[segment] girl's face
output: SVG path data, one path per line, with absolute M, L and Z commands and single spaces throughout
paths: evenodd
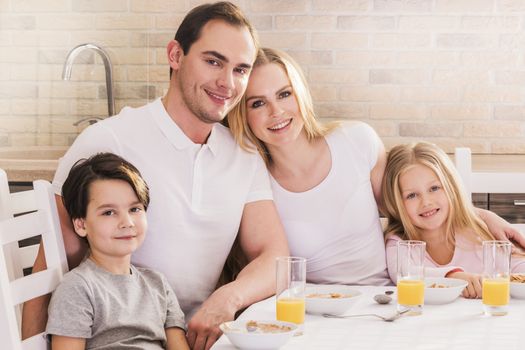
M 405 209 L 413 225 L 422 231 L 423 235 L 426 232 L 433 232 L 439 230 L 444 230 L 447 217 L 449 213 L 449 206 L 447 197 L 440 181 L 434 172 L 429 168 L 423 165 L 417 164 L 400 176 L 399 181 L 400 189 Z
M 297 139 L 302 131 L 304 124 L 295 95 L 288 77 L 284 69 L 278 64 L 271 63 L 256 67 L 251 74 L 246 93 L 247 122 L 254 135 L 269 147 L 283 145 Z

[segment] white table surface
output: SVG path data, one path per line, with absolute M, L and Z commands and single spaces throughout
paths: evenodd
M 285 350 L 339 350 L 350 349 L 354 350 L 369 349 L 377 350 L 386 349 L 418 350 L 443 349 L 468 349 L 477 350 L 492 349 L 496 350 L 525 349 L 525 300 L 511 299 L 507 316 L 488 317 L 483 315 L 481 300 L 469 300 L 461 297 L 452 303 L 444 305 L 425 305 L 422 316 L 404 316 L 394 322 L 387 322 L 374 318 L 329 319 L 314 315 L 306 315 L 303 335 L 294 337 L 280 349 Z M 395 299 L 389 305 L 378 305 L 371 297 L 386 290 L 395 290 L 395 287 L 383 287 L 359 286 L 354 288 L 363 291 L 363 296 L 346 314 L 373 313 L 389 315 L 395 312 Z M 275 319 L 275 298 L 270 298 L 250 306 L 238 319 L 249 319 L 268 320 Z M 223 334 L 212 350 L 231 350 L 236 349 Z

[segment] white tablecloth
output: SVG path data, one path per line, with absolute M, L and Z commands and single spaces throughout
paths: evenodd
M 511 299 L 507 316 L 494 317 L 484 316 L 481 300 L 469 300 L 460 297 L 452 303 L 444 305 L 425 305 L 422 316 L 404 316 L 394 322 L 385 322 L 376 318 L 329 319 L 314 315 L 305 315 L 304 335 L 293 337 L 281 350 L 342 350 L 346 349 L 359 350 L 371 349 L 375 350 L 388 349 L 417 350 L 444 349 L 449 350 L 456 349 L 489 350 L 525 349 L 525 300 Z M 395 290 L 395 287 L 367 287 L 354 287 L 363 292 L 362 297 L 346 314 L 373 313 L 389 315 L 395 312 L 395 300 L 389 305 L 379 305 L 372 299 L 373 295 L 389 290 Z M 275 298 L 270 298 L 250 306 L 238 319 L 275 319 Z M 231 350 L 236 349 L 223 334 L 212 350 Z

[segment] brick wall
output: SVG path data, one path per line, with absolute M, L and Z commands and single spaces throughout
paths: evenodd
M 525 153 L 525 0 L 240 0 L 234 2 L 240 5 L 258 29 L 263 45 L 285 49 L 301 63 L 308 76 L 319 116 L 326 119 L 341 118 L 364 120 L 374 126 L 388 147 L 396 143 L 422 139 L 433 141 L 450 151 L 457 145 L 469 146 L 477 153 Z M 90 116 L 106 116 L 107 110 L 103 62 L 93 52 L 85 51 L 75 62 L 71 81 L 61 81 L 62 67 L 68 51 L 80 43 L 91 42 L 101 45 L 109 52 L 113 63 L 117 112 L 125 105 L 139 106 L 163 94 L 167 87 L 168 71 L 165 56 L 165 45 L 173 36 L 177 26 L 187 11 L 203 1 L 185 0 L 0 0 L 0 147 L 28 145 L 69 145 L 85 125 L 73 126 L 74 122 Z

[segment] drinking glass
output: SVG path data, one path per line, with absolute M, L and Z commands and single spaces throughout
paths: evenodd
M 305 296 L 306 274 L 306 259 L 302 257 L 278 257 L 276 260 L 276 316 L 277 320 L 291 322 L 301 325 L 304 323 L 305 313 Z
M 482 297 L 484 312 L 486 315 L 497 316 L 506 315 L 508 310 L 510 283 L 510 270 L 511 248 L 510 242 L 504 241 L 485 241 L 482 243 L 483 251 L 483 262 Z
M 397 308 L 399 312 L 409 309 L 408 315 L 421 315 L 424 302 L 424 263 L 426 248 L 426 243 L 422 241 L 408 240 L 397 242 L 397 245 Z

